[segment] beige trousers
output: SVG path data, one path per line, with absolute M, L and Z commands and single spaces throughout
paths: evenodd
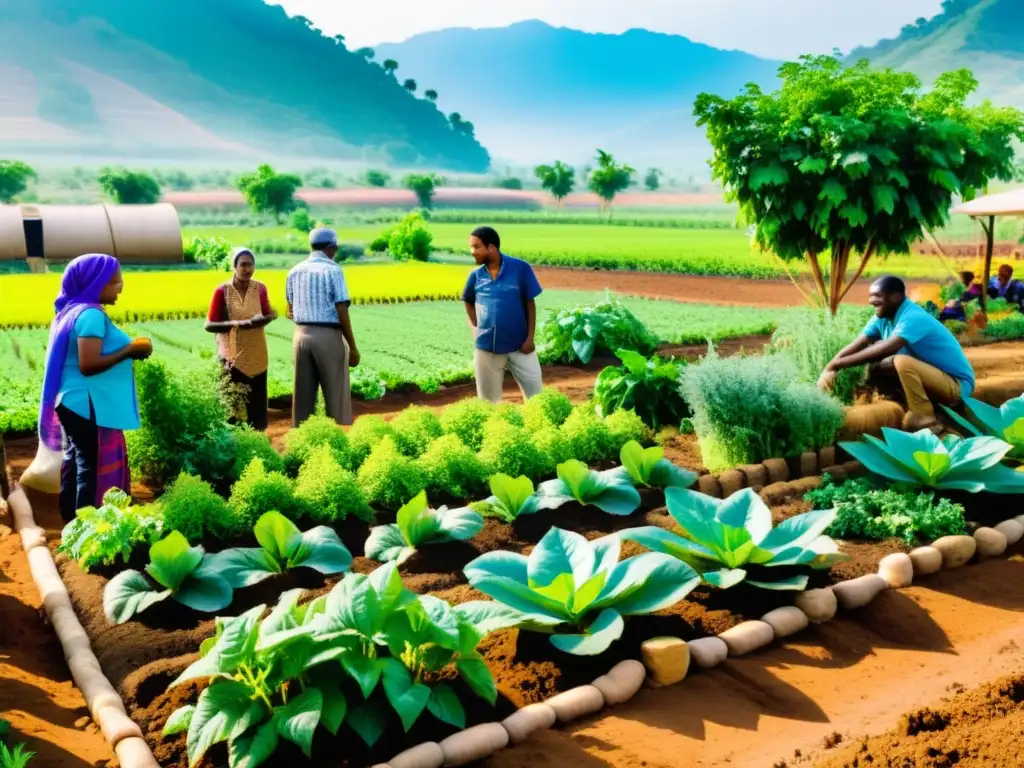
M 921 418 L 930 420 L 936 417 L 933 401 L 950 406 L 959 403 L 961 394 L 959 381 L 940 370 L 909 355 L 901 354 L 894 357 L 893 364 L 905 395 L 909 412 Z
M 351 425 L 353 420 L 349 374 L 349 347 L 340 328 L 295 325 L 293 341 L 294 381 L 293 406 L 293 425 L 297 427 L 315 413 L 317 391 L 322 389 L 324 396 L 326 415 L 342 425 Z
M 510 372 L 526 399 L 539 394 L 543 387 L 541 366 L 536 352 L 525 354 L 517 351 L 506 354 L 496 354 L 476 349 L 474 363 L 478 397 L 496 404 L 502 401 L 503 386 L 506 369 Z

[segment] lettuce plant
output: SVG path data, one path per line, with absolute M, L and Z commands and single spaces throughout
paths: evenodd
M 432 494 L 437 493 L 459 499 L 477 496 L 485 486 L 490 472 L 485 462 L 455 435 L 445 435 L 432 442 L 426 452 L 419 458 L 418 463 L 428 477 L 428 491 Z
M 357 478 L 368 502 L 378 504 L 388 509 L 397 509 L 406 501 L 425 489 L 427 484 L 426 474 L 414 460 L 400 453 L 392 437 L 385 435 L 373 449 L 359 470 Z
M 911 434 L 883 427 L 883 441 L 867 434 L 860 443 L 841 443 L 841 447 L 872 472 L 891 481 L 913 487 L 926 487 L 941 490 L 960 490 L 975 493 L 983 491 L 1006 494 L 1024 494 L 1024 473 L 1017 472 L 1000 463 L 1014 446 L 995 437 L 986 436 L 961 439 L 953 435 L 940 439 L 927 429 Z
M 803 574 L 772 580 L 747 578 L 749 566 L 805 566 L 815 569 L 825 569 L 850 558 L 839 552 L 836 542 L 822 534 L 836 518 L 835 510 L 818 510 L 789 518 L 772 528 L 772 511 L 752 489 L 745 489 L 722 500 L 679 488 L 668 488 L 665 493 L 668 510 L 684 532 L 685 537 L 655 526 L 630 529 L 619 534 L 623 539 L 636 542 L 654 551 L 675 557 L 695 568 L 706 583 L 718 588 L 729 588 L 745 580 L 753 586 L 776 590 L 804 590 L 809 577 Z
M 332 419 L 325 416 L 314 415 L 297 427 L 289 431 L 285 436 L 285 446 L 284 463 L 289 473 L 294 476 L 308 459 L 315 448 L 325 445 L 329 447 L 338 463 L 343 466 L 349 466 L 350 459 L 347 434 Z
M 498 418 L 493 418 L 485 426 L 480 458 L 495 470 L 512 476 L 525 475 L 537 481 L 551 468 L 551 459 L 531 439 L 531 435 L 524 427 L 515 425 Z
M 365 521 L 373 520 L 373 513 L 354 474 L 337 463 L 335 455 L 329 446 L 323 445 L 312 450 L 299 472 L 295 485 L 295 496 L 299 504 L 299 515 L 313 523 L 330 524 L 353 517 Z
M 593 396 L 600 412 L 606 416 L 621 410 L 634 410 L 648 427 L 657 430 L 667 425 L 677 425 L 681 419 L 691 414 L 682 394 L 681 385 L 685 361 L 663 360 L 657 354 L 648 359 L 636 352 L 628 349 L 620 349 L 615 353 L 623 365 L 606 367 L 599 375 L 596 382 Z
M 566 420 L 571 413 L 573 407 L 568 397 L 563 393 L 552 387 L 545 387 L 540 393 L 532 397 L 523 405 L 522 410 L 525 425 L 529 431 L 534 432 L 549 426 L 559 427 Z
M 395 561 L 400 564 L 406 560 L 420 547 L 424 545 L 471 539 L 483 528 L 484 522 L 480 515 L 468 507 L 453 509 L 444 508 L 430 509 L 425 491 L 420 493 L 398 510 L 396 524 L 374 527 L 371 531 L 365 545 L 366 557 L 380 561 Z
M 232 487 L 229 503 L 241 530 L 250 529 L 263 513 L 274 509 L 289 514 L 296 514 L 299 506 L 295 493 L 294 483 L 290 478 L 279 472 L 268 471 L 262 458 L 257 457 L 252 460 L 239 479 Z
M 974 398 L 965 398 L 965 403 L 972 414 L 982 426 L 984 432 L 951 409 L 946 408 L 947 413 L 970 434 L 976 436 L 988 435 L 1005 441 L 1013 447 L 1006 457 L 1019 461 L 1024 459 L 1024 395 L 1007 401 L 1001 407 L 997 408 Z
M 542 509 L 556 509 L 573 500 L 584 506 L 592 505 L 609 514 L 624 516 L 633 513 L 640 505 L 642 500 L 628 476 L 613 471 L 599 472 L 589 469 L 583 462 L 573 459 L 557 466 L 557 479 L 544 482 L 538 487 L 539 504 Z
M 443 433 L 455 435 L 472 450 L 478 451 L 483 443 L 485 426 L 488 421 L 496 412 L 495 406 L 487 401 L 471 398 L 459 402 L 445 408 L 440 417 Z
M 630 441 L 623 446 L 620 452 L 621 466 L 611 473 L 628 476 L 635 485 L 659 488 L 675 487 L 688 488 L 696 481 L 697 475 L 676 465 L 665 458 L 663 448 L 656 446 L 644 449 L 637 441 Z
M 357 469 L 365 462 L 374 448 L 386 437 L 394 435 L 391 425 L 378 415 L 367 415 L 357 418 L 347 434 L 349 456 L 352 469 Z
M 95 565 L 112 565 L 120 555 L 123 562 L 127 563 L 135 547 L 141 544 L 151 545 L 160 538 L 163 528 L 163 517 L 152 507 L 133 507 L 129 496 L 119 489 L 114 488 L 105 493 L 101 508 L 88 507 L 77 511 L 76 518 L 64 526 L 58 551 L 72 557 L 85 572 Z
M 489 481 L 489 485 L 492 495 L 482 503 L 485 515 L 496 517 L 508 523 L 514 522 L 519 516 L 535 514 L 539 509 L 540 500 L 536 494 L 533 482 L 528 478 L 524 476 L 513 478 L 505 474 L 499 473 L 492 476 Z
M 598 416 L 589 403 L 575 406 L 573 411 L 560 428 L 562 433 L 569 443 L 572 457 L 585 462 L 601 461 L 614 458 L 619 447 L 615 443 L 615 439 L 604 420 Z
M 540 334 L 546 345 L 544 352 L 545 360 L 573 364 L 579 361 L 587 365 L 595 355 L 611 354 L 618 349 L 631 349 L 643 354 L 649 354 L 657 348 L 658 340 L 628 308 L 608 295 L 605 300 L 592 306 L 579 305 L 575 307 L 552 312 L 541 328 Z
M 466 565 L 465 574 L 471 586 L 503 605 L 478 623 L 490 631 L 515 626 L 547 632 L 565 631 L 552 634 L 550 641 L 558 650 L 577 655 L 598 655 L 623 635 L 624 616 L 653 613 L 678 603 L 699 583 L 698 575 L 690 566 L 678 559 L 662 553 L 647 553 L 619 561 L 621 540 L 615 535 L 589 541 L 577 533 L 552 527 L 528 557 L 505 551 L 488 552 Z M 459 607 L 466 612 L 486 609 L 487 603 L 471 602 Z
M 418 458 L 425 452 L 432 441 L 442 435 L 442 428 L 439 418 L 430 410 L 421 406 L 409 406 L 392 420 L 390 424 L 395 442 L 400 452 L 412 458 Z
M 133 570 L 123 571 L 109 581 L 104 590 L 103 601 L 105 615 L 111 623 L 121 624 L 155 604 L 171 597 L 188 607 L 201 612 L 214 612 L 226 607 L 232 602 L 233 590 L 228 581 L 219 574 L 211 558 L 205 556 L 203 547 L 190 545 L 181 532 L 173 531 L 167 536 L 150 547 L 150 562 L 146 567 L 146 572 L 163 590 L 157 590 L 141 572 Z
M 308 567 L 326 575 L 344 572 L 351 565 L 352 557 L 335 532 L 326 526 L 319 526 L 302 532 L 283 515 L 274 510 L 262 515 L 255 525 L 255 535 L 260 547 L 229 549 L 210 556 L 216 571 L 235 589 L 251 586 L 272 576 L 300 567 Z

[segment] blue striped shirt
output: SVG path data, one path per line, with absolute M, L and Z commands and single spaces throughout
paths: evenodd
M 286 300 L 291 307 L 294 322 L 300 324 L 339 325 L 339 321 L 336 304 L 349 301 L 349 294 L 341 267 L 320 251 L 316 251 L 307 259 L 290 270 L 286 280 Z

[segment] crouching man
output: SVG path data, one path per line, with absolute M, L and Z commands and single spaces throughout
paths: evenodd
M 875 310 L 875 317 L 868 322 L 862 333 L 827 365 L 817 385 L 824 390 L 832 389 L 838 370 L 867 365 L 871 366 L 871 376 L 878 383 L 895 379 L 904 396 L 908 412 L 904 420 L 903 428 L 911 432 L 937 425 L 936 404 L 954 406 L 973 393 L 975 382 L 974 373 L 961 347 L 953 335 L 924 309 L 907 299 L 905 283 L 898 278 L 886 275 L 871 285 L 869 302 Z

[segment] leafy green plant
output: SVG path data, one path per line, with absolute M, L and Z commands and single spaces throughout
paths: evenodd
M 595 355 L 609 355 L 620 349 L 634 350 L 642 355 L 650 354 L 657 348 L 658 340 L 623 304 L 609 296 L 605 300 L 593 306 L 581 305 L 550 313 L 541 330 L 541 336 L 546 346 L 543 352 L 546 361 L 570 364 L 580 362 L 589 363 Z
M 440 494 L 457 499 L 475 497 L 485 487 L 491 470 L 473 450 L 468 447 L 455 435 L 448 434 L 434 440 L 418 462 L 428 478 L 427 491 L 432 494 Z
M 492 495 L 480 504 L 479 508 L 474 505 L 470 505 L 485 516 L 498 518 L 510 524 L 523 515 L 532 515 L 540 510 L 540 498 L 536 495 L 534 484 L 528 477 L 522 476 L 514 478 L 502 473 L 498 473 L 490 477 L 489 484 Z
M 603 419 L 604 423 L 608 430 L 613 448 L 622 446 L 631 441 L 647 444 L 652 442 L 652 431 L 633 410 L 618 410 Z
M 474 398 L 463 400 L 444 409 L 440 417 L 443 433 L 448 434 L 453 434 L 459 437 L 467 446 L 476 451 L 480 450 L 484 437 L 484 429 L 486 424 L 495 411 L 494 405 L 487 401 Z
M 143 544 L 152 545 L 162 536 L 163 518 L 156 508 L 151 506 L 133 507 L 129 496 L 116 487 L 105 494 L 100 508 L 89 507 L 77 511 L 76 518 L 64 526 L 58 551 L 74 559 L 85 572 L 96 565 L 113 565 L 120 555 L 122 562 L 127 563 L 136 546 Z
M 680 467 L 664 458 L 664 450 L 659 445 L 644 449 L 637 441 L 630 441 L 623 446 L 620 452 L 621 466 L 611 471 L 612 473 L 626 476 L 636 485 L 659 488 L 666 488 L 670 487 L 687 488 L 693 485 L 697 478 L 696 474 Z
M 421 406 L 409 406 L 391 421 L 392 434 L 396 445 L 402 453 L 413 458 L 418 458 L 426 451 L 432 441 L 442 435 L 442 428 L 439 418 L 430 410 Z
M 485 434 L 480 453 L 481 459 L 495 471 L 514 476 L 524 475 L 536 481 L 551 469 L 551 460 L 531 439 L 526 429 L 497 418 L 489 421 L 485 427 Z
M 971 435 L 982 436 L 986 434 L 1009 443 L 1013 448 L 1007 455 L 1010 459 L 1019 460 L 1024 459 L 1024 395 L 1007 401 L 1002 406 L 997 408 L 974 398 L 966 398 L 964 402 L 972 415 L 983 428 L 980 429 L 951 409 L 945 408 L 948 414 Z
M 10 730 L 11 726 L 8 720 L 0 718 L 0 768 L 26 768 L 31 759 L 35 756 L 35 753 L 27 750 L 25 744 L 20 744 L 10 747 L 4 742 L 4 738 Z M 0 161 L 0 166 L 2 166 L 2 161 Z M 0 183 L 2 183 L 2 178 L 0 178 Z
M 301 567 L 308 567 L 328 576 L 348 570 L 353 558 L 335 532 L 326 526 L 319 526 L 303 532 L 282 514 L 274 510 L 261 515 L 253 529 L 260 548 L 232 548 L 210 556 L 212 567 L 234 590 L 254 585 L 267 578 Z
M 422 214 L 414 211 L 406 215 L 403 220 L 393 227 L 389 232 L 387 249 L 393 258 L 400 261 L 413 260 L 427 262 L 433 250 L 433 236 Z
M 584 506 L 592 505 L 609 514 L 625 516 L 633 512 L 641 505 L 641 497 L 627 475 L 614 472 L 598 472 L 590 469 L 582 462 L 572 459 L 557 466 L 557 479 L 541 483 L 537 491 L 540 508 L 545 509 L 556 509 L 573 500 Z
M 296 475 L 304 462 L 308 459 L 314 449 L 324 445 L 329 446 L 337 463 L 346 468 L 350 467 L 349 439 L 344 431 L 338 426 L 334 420 L 325 416 L 316 415 L 303 422 L 300 426 L 289 431 L 285 436 L 284 464 L 289 474 Z
M 242 530 L 239 519 L 226 501 L 217 494 L 207 482 L 187 474 L 181 474 L 157 503 L 163 515 L 165 531 L 177 531 L 191 541 L 201 541 L 209 537 L 217 539 L 227 539 L 239 534 Z
M 632 410 L 652 429 L 658 430 L 664 426 L 677 424 L 691 413 L 682 394 L 682 376 L 686 361 L 663 360 L 657 354 L 648 359 L 639 353 L 626 349 L 618 349 L 615 354 L 622 362 L 622 366 L 607 366 L 599 375 L 596 382 L 593 397 L 600 413 L 606 416 L 621 409 Z
M 1024 315 L 1016 313 L 989 323 L 983 331 L 984 336 L 991 339 L 1001 341 L 1010 341 L 1024 338 Z
M 1005 494 L 1024 494 L 1024 473 L 1016 472 L 1000 462 L 1014 447 L 998 438 L 986 436 L 962 439 L 950 434 L 941 440 L 927 429 L 911 434 L 883 427 L 883 440 L 865 434 L 861 443 L 840 443 L 843 449 L 872 472 L 891 481 L 913 487 L 925 487 L 943 490 L 959 490 L 977 493 L 982 491 Z
M 608 426 L 596 413 L 590 404 L 582 404 L 574 407 L 573 411 L 560 428 L 563 435 L 569 442 L 572 457 L 585 462 L 595 462 L 614 458 L 618 450 Z
M 109 581 L 104 589 L 103 604 L 106 617 L 112 623 L 121 624 L 157 603 L 172 597 L 187 607 L 204 612 L 215 612 L 228 606 L 232 602 L 233 590 L 227 580 L 219 573 L 213 560 L 206 556 L 202 547 L 192 546 L 180 532 L 174 531 L 150 547 L 150 561 L 145 570 L 163 590 L 156 590 L 141 572 L 133 570 L 122 571 Z
M 531 441 L 546 458 L 543 475 L 548 476 L 553 474 L 557 465 L 573 457 L 572 446 L 569 439 L 559 428 L 552 426 L 547 426 L 531 434 Z
M 421 208 L 428 210 L 432 207 L 434 194 L 437 188 L 445 184 L 445 178 L 433 173 L 425 174 L 409 174 L 404 177 L 402 182 L 403 186 L 410 190 L 416 195 Z
M 377 415 L 368 415 L 357 418 L 347 434 L 349 452 L 352 469 L 360 468 L 375 447 L 385 438 L 393 434 L 391 426 L 381 417 Z
M 254 458 L 261 458 L 267 472 L 284 472 L 284 462 L 281 455 L 274 448 L 266 433 L 254 430 L 248 427 L 234 427 L 231 432 L 234 444 L 232 451 L 235 458 L 235 462 L 230 474 L 233 479 L 240 479 L 242 474 Z
M 229 503 L 237 521 L 237 527 L 241 530 L 251 529 L 262 515 L 272 510 L 280 511 L 286 514 L 296 514 L 299 510 L 299 503 L 296 497 L 293 481 L 280 472 L 267 472 L 262 458 L 254 458 L 239 480 L 232 487 Z
M 255 172 L 241 175 L 236 182 L 236 186 L 242 194 L 253 213 L 263 215 L 269 213 L 274 215 L 276 221 L 280 224 L 284 214 L 294 211 L 297 205 L 293 195 L 302 184 L 301 178 L 292 174 L 278 174 L 269 164 L 261 164 Z
M 578 533 L 551 527 L 527 558 L 515 553 L 500 551 L 486 553 L 469 563 L 464 571 L 470 585 L 506 607 L 508 614 L 493 617 L 488 625 L 491 630 L 512 626 L 554 633 L 549 640 L 558 650 L 577 655 L 596 655 L 602 653 L 623 634 L 624 616 L 647 614 L 672 606 L 684 598 L 700 582 L 696 572 L 682 561 L 661 553 L 646 553 L 619 561 L 621 539 L 613 534 L 590 542 Z M 470 612 L 480 603 L 463 604 L 462 609 Z
M 685 418 L 680 421 L 679 430 L 680 434 L 687 435 L 695 434 L 695 427 L 692 418 Z
M 360 468 L 357 476 L 359 484 L 368 502 L 375 503 L 389 509 L 397 509 L 426 488 L 427 476 L 418 464 L 412 459 L 400 453 L 392 437 L 387 436 L 380 441 Z
M 150 175 L 141 171 L 133 171 L 121 168 L 103 167 L 100 171 L 97 180 L 105 195 L 116 203 L 123 205 L 152 204 L 158 202 L 161 196 L 161 190 L 157 181 Z
M 775 590 L 804 590 L 809 576 L 801 574 L 782 578 L 771 578 L 766 570 L 763 577 L 750 578 L 750 569 L 759 567 L 804 566 L 815 569 L 825 569 L 850 558 L 838 551 L 837 544 L 823 533 L 836 518 L 836 510 L 819 510 L 791 517 L 772 528 L 772 511 L 752 489 L 745 489 L 723 500 L 679 488 L 666 489 L 667 509 L 682 530 L 685 537 L 656 526 L 636 528 L 621 532 L 622 539 L 636 542 L 654 551 L 676 557 L 694 567 L 706 583 L 719 588 L 729 588 L 743 581 L 757 587 Z
M 223 271 L 228 268 L 232 247 L 229 241 L 220 237 L 190 237 L 183 242 L 183 253 L 185 263 L 200 264 L 205 264 L 215 269 Z
M 553 387 L 545 387 L 540 393 L 528 399 L 522 408 L 524 424 L 530 432 L 535 432 L 549 426 L 560 427 L 572 412 L 572 404 L 566 395 Z
M 909 546 L 930 542 L 944 536 L 965 534 L 966 528 L 963 507 L 946 499 L 936 499 L 934 493 L 923 493 L 896 490 L 888 487 L 878 487 L 867 479 L 848 480 L 839 484 L 826 474 L 820 486 L 804 495 L 805 500 L 811 502 L 815 509 L 836 509 L 836 517 L 825 533 L 841 539 L 846 538 L 877 540 L 900 538 Z
M 299 516 L 317 523 L 330 524 L 353 517 L 366 521 L 372 520 L 373 513 L 354 474 L 337 463 L 335 450 L 325 444 L 314 448 L 300 470 L 295 486 L 295 496 L 299 504 Z
M 484 522 L 480 515 L 467 507 L 448 510 L 447 506 L 436 509 L 430 508 L 425 491 L 419 493 L 398 511 L 395 524 L 373 527 L 365 545 L 366 556 L 374 560 L 403 562 L 424 545 L 467 540 L 473 537 L 483 528 Z

